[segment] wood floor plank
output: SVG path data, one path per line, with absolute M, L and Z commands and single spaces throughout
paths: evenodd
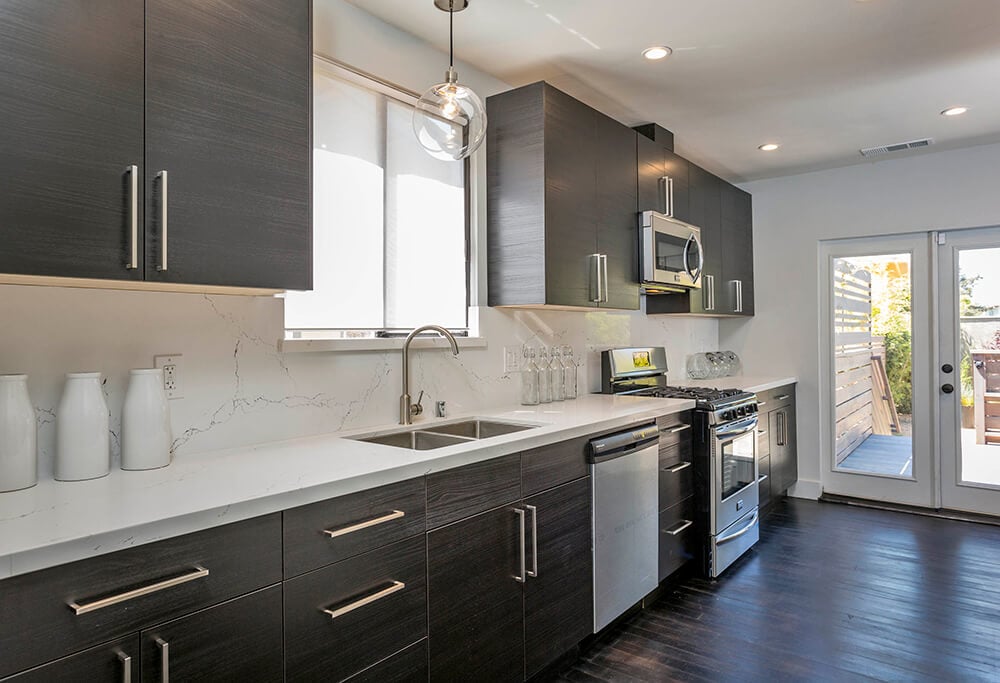
M 762 523 L 760 542 L 716 581 L 691 575 L 664 591 L 657 603 L 601 634 L 575 662 L 550 678 L 562 682 L 745 681 L 1000 681 L 1000 527 L 858 507 L 787 499 L 775 503 Z

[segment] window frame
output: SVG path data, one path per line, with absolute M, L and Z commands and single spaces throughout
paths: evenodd
M 382 278 L 383 307 L 381 328 L 334 327 L 313 328 L 309 327 L 285 327 L 285 341 L 301 341 L 345 340 L 352 341 L 375 340 L 391 340 L 404 337 L 409 333 L 410 328 L 392 328 L 384 326 L 388 301 L 388 278 L 385 266 L 387 245 L 388 211 L 383 211 L 382 229 L 383 233 Z M 312 63 L 313 70 L 312 79 L 316 79 L 318 71 L 325 72 L 336 78 L 406 106 L 412 109 L 420 98 L 419 94 L 409 89 L 326 56 L 314 53 Z M 464 244 L 465 327 L 447 328 L 455 335 L 461 337 L 471 337 L 473 325 L 471 308 L 473 271 L 472 264 L 472 167 L 470 158 L 462 159 Z M 382 112 L 378 123 L 384 168 L 388 139 L 388 119 L 384 103 L 380 108 Z M 312 134 L 315 112 L 312 105 L 310 109 L 310 129 Z

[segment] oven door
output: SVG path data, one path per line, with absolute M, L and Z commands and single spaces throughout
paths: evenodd
M 757 432 L 757 416 L 712 428 L 712 488 L 711 533 L 716 536 L 758 506 L 758 470 L 756 456 Z
M 699 229 L 655 212 L 643 212 L 643 279 L 645 283 L 687 288 L 700 288 L 704 260 Z

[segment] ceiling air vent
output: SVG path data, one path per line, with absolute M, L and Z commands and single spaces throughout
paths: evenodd
M 926 147 L 934 143 L 933 139 L 929 138 L 922 139 L 880 146 L 865 148 L 859 150 L 862 156 L 867 157 L 872 157 L 895 152 Z

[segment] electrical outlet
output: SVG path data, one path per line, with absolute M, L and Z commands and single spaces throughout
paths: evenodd
M 508 347 L 504 346 L 504 374 L 520 372 L 522 368 L 522 347 Z
M 159 368 L 163 370 L 164 385 L 164 390 L 168 399 L 178 399 L 183 398 L 182 383 L 183 356 L 179 354 L 171 355 L 159 355 L 154 357 L 154 367 Z

